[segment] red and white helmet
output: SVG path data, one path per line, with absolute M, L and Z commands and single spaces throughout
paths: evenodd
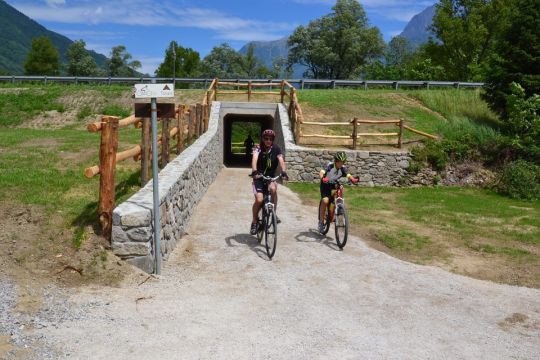
M 275 138 L 275 134 L 274 130 L 270 129 L 267 129 L 262 132 L 262 137 L 264 138 L 266 136 L 271 136 L 273 140 Z

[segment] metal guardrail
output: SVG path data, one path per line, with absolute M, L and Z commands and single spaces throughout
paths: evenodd
M 387 80 L 334 80 L 312 79 L 220 79 L 220 81 L 235 82 L 270 83 L 278 84 L 285 80 L 299 88 L 302 89 L 311 85 L 324 86 L 328 88 L 345 87 L 362 87 L 367 90 L 370 86 L 377 86 L 392 87 L 397 90 L 400 87 L 416 87 L 421 88 L 442 87 L 465 88 L 479 88 L 484 86 L 484 83 L 478 82 L 427 81 Z M 42 82 L 46 84 L 49 82 L 70 83 L 104 83 L 108 85 L 122 83 L 151 83 L 154 78 L 157 83 L 164 82 L 173 82 L 183 84 L 201 84 L 205 89 L 213 79 L 201 78 L 173 78 L 129 77 L 78 77 L 56 76 L 0 76 L 0 82 L 20 82 L 27 81 Z

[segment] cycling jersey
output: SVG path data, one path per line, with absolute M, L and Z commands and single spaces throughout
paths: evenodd
M 274 176 L 275 171 L 279 163 L 279 157 L 283 156 L 281 149 L 276 145 L 273 144 L 268 151 L 261 151 L 260 145 L 255 147 L 253 153 L 257 153 L 259 154 L 257 162 L 257 171 L 262 174 L 266 176 Z
M 347 169 L 344 165 L 339 169 L 336 168 L 334 163 L 332 162 L 331 162 L 323 169 L 324 173 L 324 177 L 328 178 L 330 182 L 331 181 L 335 181 L 340 178 L 342 177 L 346 177 L 348 173 Z

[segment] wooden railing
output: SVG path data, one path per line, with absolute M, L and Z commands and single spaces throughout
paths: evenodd
M 103 116 L 100 122 L 90 123 L 86 129 L 91 132 L 100 132 L 99 164 L 86 168 L 83 173 L 88 179 L 100 174 L 100 180 L 98 214 L 99 220 L 102 230 L 103 236 L 110 240 L 112 225 L 112 212 L 114 208 L 115 190 L 115 175 L 117 163 L 131 158 L 141 164 L 141 187 L 150 180 L 151 146 L 151 129 L 150 118 L 136 118 L 135 114 L 123 119 L 113 116 Z M 170 161 L 171 153 L 178 155 L 188 146 L 192 144 L 195 140 L 208 130 L 208 117 L 211 102 L 206 95 L 202 102 L 195 105 L 179 105 L 175 111 L 175 119 L 158 119 L 161 124 L 161 134 L 158 134 L 158 147 L 162 149 L 160 153 L 161 160 L 160 165 L 163 169 Z M 141 130 L 141 143 L 118 153 L 118 145 L 119 129 L 132 125 Z M 171 139 L 176 139 L 176 144 L 171 144 Z
M 395 120 L 391 119 L 379 120 L 366 120 L 355 118 L 349 122 L 301 122 L 302 125 L 323 126 L 336 126 L 351 127 L 351 135 L 328 135 L 318 134 L 302 135 L 301 138 L 320 138 L 345 140 L 352 139 L 352 148 L 356 150 L 359 139 L 367 137 L 396 137 L 396 147 L 402 148 L 404 130 L 407 130 L 431 139 L 437 139 L 436 136 L 418 130 L 406 125 L 405 124 L 403 119 L 399 119 Z M 361 124 L 376 125 L 394 125 L 398 127 L 398 132 L 359 132 L 357 127 Z

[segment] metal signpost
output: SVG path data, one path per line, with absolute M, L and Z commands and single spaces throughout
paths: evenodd
M 159 190 L 158 185 L 159 181 L 158 174 L 158 156 L 157 133 L 157 105 L 156 98 L 169 98 L 174 97 L 174 84 L 155 84 L 155 79 L 153 79 L 151 84 L 134 84 L 134 98 L 151 98 L 151 117 L 152 139 L 152 143 L 153 191 L 154 234 L 155 273 L 159 275 L 161 271 L 161 259 L 160 236 L 160 230 L 161 226 L 160 219 L 160 213 Z

